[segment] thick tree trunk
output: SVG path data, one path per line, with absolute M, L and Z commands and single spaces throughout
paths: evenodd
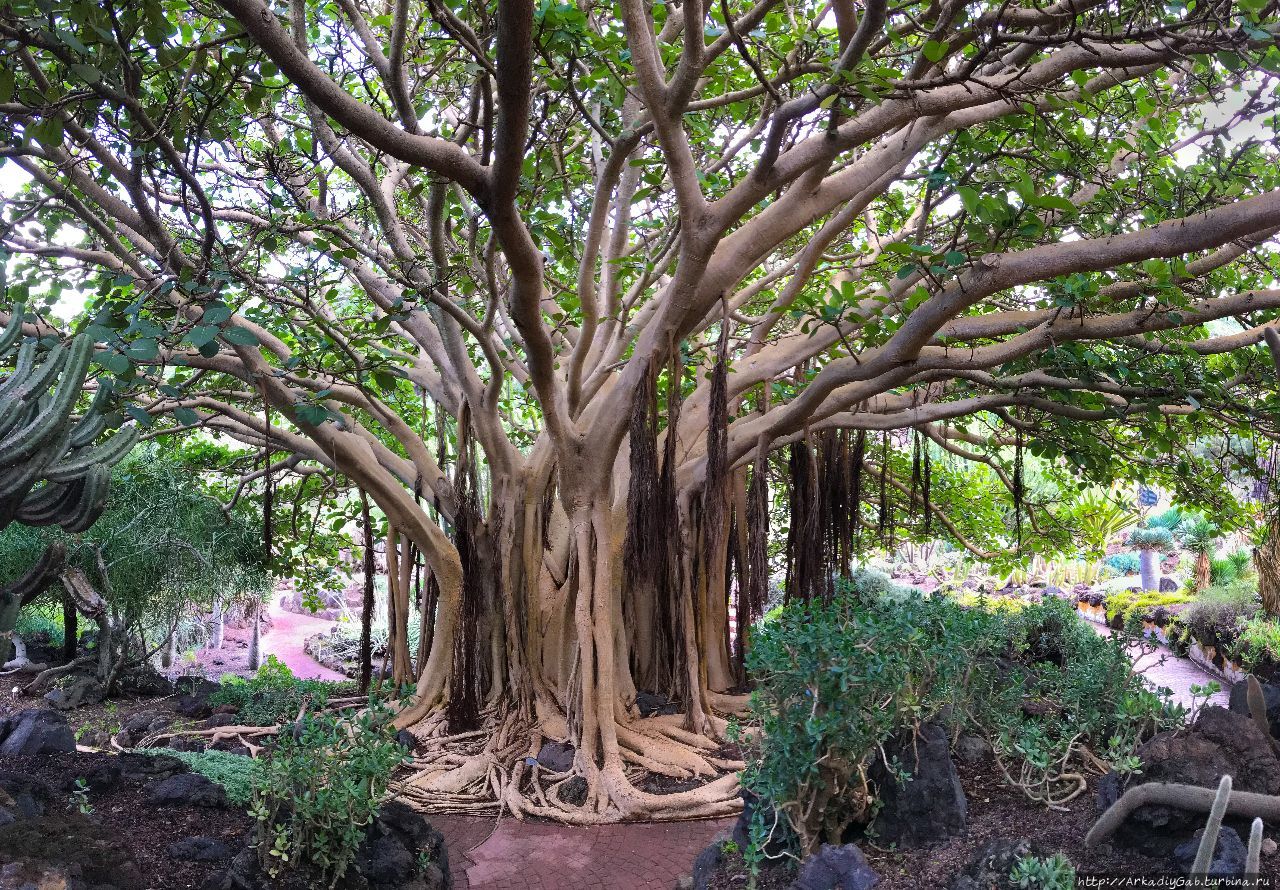
M 1211 579 L 1211 557 L 1209 551 L 1203 551 L 1198 553 L 1194 569 L 1193 580 L 1193 587 L 1196 592 L 1202 591 L 1210 585 Z
M 1140 577 L 1143 591 L 1154 591 L 1159 589 L 1158 555 L 1156 551 L 1149 549 L 1141 549 L 1139 553 L 1140 563 Z

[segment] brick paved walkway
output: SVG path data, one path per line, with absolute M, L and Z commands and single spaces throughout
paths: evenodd
M 580 890 L 673 890 L 679 877 L 691 873 L 693 861 L 719 831 L 732 827 L 733 819 L 670 823 L 629 823 L 580 828 L 503 817 L 495 834 L 493 818 L 457 816 L 432 816 L 430 821 L 445 835 L 455 890 Z

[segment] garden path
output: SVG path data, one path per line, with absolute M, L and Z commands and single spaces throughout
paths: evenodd
M 1156 650 L 1135 658 L 1135 667 L 1152 686 L 1167 687 L 1173 691 L 1173 700 L 1189 708 L 1193 705 L 1193 697 L 1190 690 L 1193 685 L 1204 686 L 1214 681 L 1223 689 L 1208 699 L 1208 703 L 1224 707 L 1228 706 L 1230 685 L 1213 675 L 1191 660 L 1176 654 L 1162 644 Z M 1101 635 L 1110 636 L 1110 629 L 1089 620 L 1090 625 Z M 1137 652 L 1131 652 L 1131 656 L 1138 656 Z
M 334 622 L 326 619 L 294 613 L 281 608 L 278 596 L 270 600 L 269 612 L 272 622 L 269 632 L 262 636 L 261 641 L 263 655 L 271 654 L 288 667 L 296 677 L 303 679 L 314 679 L 339 682 L 348 679 L 341 674 L 316 662 L 304 649 L 305 640 L 314 634 L 328 631 Z
M 429 817 L 435 827 L 443 832 L 448 849 L 454 890 L 663 890 L 672 890 L 680 877 L 690 873 L 694 859 L 719 832 L 731 828 L 734 818 L 671 823 L 629 823 L 584 827 L 574 827 L 545 822 L 519 821 L 504 815 L 496 826 L 493 818 L 449 815 Z

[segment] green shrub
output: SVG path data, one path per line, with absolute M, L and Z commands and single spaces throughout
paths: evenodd
M 1158 515 L 1152 517 L 1146 522 L 1147 528 L 1169 530 L 1171 531 L 1184 523 L 1183 522 L 1190 517 L 1178 507 L 1172 507 Z
M 1210 585 L 1230 585 L 1238 579 L 1240 572 L 1236 563 L 1231 558 L 1210 558 Z
M 252 784 L 260 770 L 260 761 L 244 756 L 216 750 L 209 750 L 202 752 L 190 752 L 164 748 L 141 750 L 146 754 L 171 756 L 185 763 L 192 772 L 201 774 L 224 788 L 230 801 L 238 805 L 247 806 L 252 800 Z
M 879 746 L 905 726 L 929 719 L 963 692 L 967 672 L 988 647 L 983 630 L 989 619 L 981 610 L 965 610 L 946 599 L 911 595 L 901 599 L 876 595 L 884 586 L 863 576 L 852 584 L 843 581 L 832 603 L 792 603 L 773 620 L 760 625 L 746 659 L 757 684 L 751 699 L 754 755 L 743 774 L 743 785 L 775 806 L 804 850 L 810 851 L 823 841 L 838 843 L 846 825 L 869 818 L 872 799 L 857 791 Z M 766 808 L 757 808 L 753 830 L 760 839 L 768 832 Z
M 1023 857 L 1016 862 L 1009 876 L 1010 883 L 1027 890 L 1074 890 L 1076 883 L 1076 871 L 1070 860 L 1063 853 L 1058 853 L 1046 858 L 1031 856 Z
M 209 701 L 214 706 L 229 705 L 237 708 L 241 724 L 245 725 L 268 726 L 295 719 L 306 700 L 311 708 L 319 709 L 325 707 L 331 697 L 354 694 L 356 688 L 354 683 L 340 683 L 299 679 L 273 655 L 269 655 L 254 677 L 247 680 L 239 677 L 227 677 L 219 690 L 210 696 Z
M 286 868 L 314 867 L 334 886 L 349 869 L 384 796 L 393 770 L 406 756 L 395 740 L 386 709 L 370 709 L 351 722 L 331 715 L 305 716 L 293 732 L 282 733 L 263 761 L 261 770 L 253 777 L 251 814 L 256 822 L 256 844 L 260 861 L 271 876 L 277 876 Z
M 764 837 L 791 837 L 804 852 L 840 839 L 848 825 L 869 822 L 877 806 L 866 780 L 872 762 L 886 741 L 946 712 L 955 729 L 966 728 L 990 739 L 1003 765 L 1034 799 L 1056 804 L 1075 783 L 1070 774 L 1084 771 L 1085 748 L 1123 767 L 1141 742 L 1159 729 L 1176 724 L 1181 714 L 1134 675 L 1122 635 L 1105 639 L 1086 626 L 1067 601 L 1054 598 L 1012 612 L 965 608 L 948 599 L 912 592 L 903 597 L 876 595 L 843 584 L 832 604 L 792 604 L 758 630 L 747 663 L 756 685 L 751 701 L 749 751 L 742 785 L 773 806 L 755 809 L 748 861 L 758 863 Z
M 1234 580 L 1227 583 L 1211 585 L 1199 594 L 1195 601 L 1182 612 L 1179 617 L 1187 643 L 1193 638 L 1211 643 L 1228 638 L 1234 639 L 1240 624 L 1258 612 L 1260 605 L 1256 584 L 1250 581 Z
M 28 642 L 42 639 L 52 646 L 61 648 L 65 637 L 61 606 L 43 602 L 39 602 L 28 606 L 20 611 L 13 632 L 20 638 Z
M 1167 592 L 1122 590 L 1109 593 L 1105 602 L 1107 618 L 1111 623 L 1118 615 L 1126 626 L 1132 622 L 1144 620 L 1158 608 L 1191 603 L 1195 598 L 1195 594 L 1185 590 Z
M 1244 668 L 1250 672 L 1262 664 L 1280 665 L 1280 622 L 1264 614 L 1257 614 L 1240 622 L 1235 653 Z
M 1235 566 L 1237 577 L 1243 578 L 1252 571 L 1252 556 L 1249 551 L 1241 549 L 1228 554 L 1226 558 Z

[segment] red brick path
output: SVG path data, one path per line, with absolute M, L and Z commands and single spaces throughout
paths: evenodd
M 495 819 L 463 816 L 431 816 L 431 823 L 443 832 L 448 849 L 455 890 L 579 890 L 674 890 L 678 877 L 691 873 L 693 860 L 717 833 L 732 826 L 734 819 L 671 823 L 629 823 L 580 828 L 549 823 L 521 822 L 505 815 L 491 837 Z

